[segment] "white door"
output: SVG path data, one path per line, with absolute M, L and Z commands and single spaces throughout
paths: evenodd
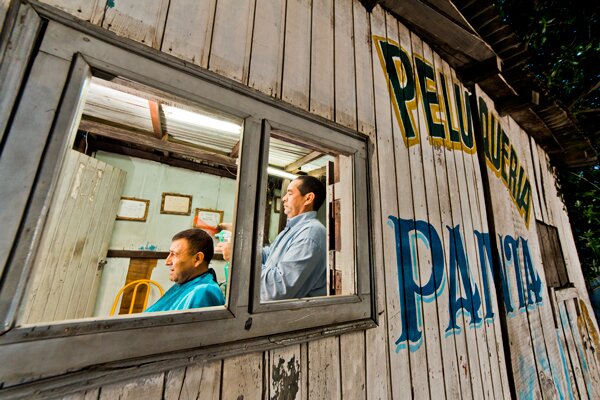
M 21 323 L 33 323 L 87 317 L 92 315 L 94 307 L 102 270 L 117 211 L 126 173 L 108 164 L 70 149 L 64 162 L 46 226 L 34 265 L 34 276 L 33 283 L 27 297 L 26 308 Z

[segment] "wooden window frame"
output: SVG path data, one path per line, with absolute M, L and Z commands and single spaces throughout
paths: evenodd
M 35 377 L 67 376 L 75 371 L 85 377 L 95 373 L 86 368 L 95 365 L 125 365 L 132 360 L 159 364 L 162 369 L 172 368 L 190 359 L 215 358 L 279 347 L 283 345 L 376 326 L 377 318 L 372 243 L 372 213 L 369 207 L 371 189 L 369 175 L 370 141 L 366 136 L 257 92 L 243 85 L 127 39 L 119 38 L 95 26 L 78 20 L 50 7 L 33 2 L 33 7 L 45 26 L 38 50 L 32 57 L 32 69 L 19 102 L 15 107 L 15 120 L 21 121 L 37 135 L 46 135 L 37 164 L 31 166 L 37 175 L 31 181 L 31 190 L 16 232 L 11 238 L 10 260 L 1 265 L 0 311 L 3 327 L 0 337 L 0 360 L 19 360 L 19 369 L 8 363 L 0 363 L 0 377 L 5 381 L 18 381 Z M 25 291 L 64 155 L 78 124 L 87 86 L 95 70 L 126 78 L 245 119 L 241 142 L 235 219 L 235 240 L 227 309 L 184 311 L 156 314 L 146 317 L 119 316 L 107 319 L 90 319 L 23 326 L 16 326 L 19 308 L 23 306 Z M 258 251 L 264 219 L 266 172 L 269 132 L 271 127 L 344 154 L 352 154 L 354 162 L 355 214 L 357 285 L 357 294 L 349 296 L 295 300 L 263 304 L 259 303 L 260 265 Z M 24 115 L 35 101 L 39 88 L 50 75 L 36 64 L 49 57 L 61 62 L 68 77 L 62 90 L 53 90 L 58 111 L 49 114 L 43 123 L 34 118 L 27 121 Z M 7 134 L 9 139 L 4 151 L 11 151 L 16 133 L 13 124 Z M 0 211 L 2 222 L 8 211 Z M 117 367 L 112 373 L 116 376 L 121 373 Z M 147 373 L 147 369 L 139 369 L 139 373 Z

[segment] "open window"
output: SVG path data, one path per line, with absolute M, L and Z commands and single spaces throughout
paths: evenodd
M 95 30 L 39 9 L 47 23 L 35 56 L 4 135 L 1 194 L 7 205 L 0 209 L 0 219 L 7 224 L 0 235 L 2 248 L 9 249 L 6 262 L 0 263 L 0 315 L 5 325 L 0 340 L 0 359 L 17 358 L 23 360 L 17 372 L 7 363 L 0 363 L 0 375 L 14 382 L 29 376 L 51 376 L 99 364 L 171 353 L 214 357 L 270 348 L 279 341 L 301 341 L 322 335 L 372 327 L 376 320 L 372 258 L 368 137 L 268 97 L 245 86 L 124 39 L 107 38 Z M 297 295 L 283 300 L 261 301 L 261 250 L 273 242 L 286 223 L 284 198 L 288 180 L 300 174 L 315 176 L 325 187 L 324 203 L 315 215 L 325 231 L 324 291 L 316 296 Z M 171 285 L 164 262 L 173 234 L 195 226 L 208 232 L 214 241 L 229 240 L 218 234 L 225 225 L 231 231 L 232 259 L 224 260 L 218 252 L 210 263 L 227 301 L 221 306 L 152 313 L 141 312 Z M 61 364 L 32 354 L 61 354 Z M 156 282 L 140 285 L 135 295 L 122 287 L 135 287 L 139 280 Z
M 237 188 L 237 172 L 243 120 L 126 79 L 97 72 L 91 79 L 84 98 L 78 127 L 68 138 L 65 158 L 58 174 L 58 182 L 33 265 L 34 273 L 20 318 L 20 323 L 29 324 L 90 317 L 105 318 L 125 314 L 139 314 L 156 302 L 174 283 L 166 265 L 172 235 L 190 228 L 200 228 L 210 235 L 216 245 L 223 219 L 233 221 Z M 215 253 L 209 265 L 223 294 L 227 299 L 228 265 L 220 253 Z

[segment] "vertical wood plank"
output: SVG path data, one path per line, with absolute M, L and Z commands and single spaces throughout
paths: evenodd
M 488 344 L 491 354 L 490 358 L 494 360 L 494 365 L 498 370 L 500 377 L 499 388 L 502 392 L 503 397 L 507 399 L 511 397 L 507 371 L 504 349 L 508 344 L 503 343 L 500 321 L 500 309 L 497 295 L 494 284 L 494 279 L 502 279 L 499 277 L 494 277 L 493 272 L 493 266 L 487 260 L 479 258 L 481 270 L 486 269 L 489 283 L 489 293 L 492 310 L 496 317 L 491 321 L 486 319 L 485 324 L 492 324 L 492 330 L 488 332 Z M 480 232 L 489 232 L 486 204 L 483 190 L 482 172 L 479 166 L 478 153 L 474 152 L 471 158 L 472 163 L 474 187 L 477 187 L 475 195 L 478 205 L 477 211 L 480 218 Z M 485 276 L 482 274 L 482 282 Z
M 377 56 L 373 57 L 378 51 L 372 48 L 373 42 L 370 29 L 371 23 L 369 15 L 359 0 L 354 0 L 354 20 L 357 108 L 358 130 L 370 136 L 370 143 L 372 151 L 371 162 L 371 191 L 373 195 L 371 201 L 373 213 L 373 231 L 376 236 L 384 238 L 382 229 L 383 217 L 381 207 L 382 197 L 380 179 L 378 144 L 375 128 L 375 103 L 373 75 L 373 68 L 381 69 Z M 386 399 L 391 398 L 389 358 L 388 317 L 386 301 L 386 271 L 383 246 L 383 240 L 376 240 L 373 248 L 375 275 L 377 291 L 376 297 L 379 325 L 373 329 L 368 329 L 365 333 L 365 383 L 366 395 L 368 399 Z M 385 96 L 387 92 L 384 81 L 381 96 Z M 388 116 L 390 111 L 388 99 L 387 108 Z M 388 267 L 395 268 L 393 263 Z
M 312 19 L 311 55 L 310 74 L 310 112 L 321 116 L 328 119 L 334 119 L 334 45 L 333 0 L 322 0 L 313 2 Z
M 254 28 L 254 33 L 252 39 L 252 51 L 250 63 L 249 80 L 249 86 L 250 86 L 266 94 L 277 98 L 281 98 L 281 85 L 283 62 L 286 1 L 256 0 L 256 6 Z
M 104 9 L 107 3 L 107 0 L 42 0 L 42 2 L 62 10 L 78 18 L 98 24 L 104 13 Z
M 340 366 L 339 337 L 334 336 L 309 342 L 308 347 L 308 399 L 314 399 L 320 398 L 327 399 L 341 399 Z
M 452 226 L 450 205 L 446 172 L 446 167 L 444 147 L 431 144 L 421 135 L 421 142 L 424 173 L 425 177 L 424 181 L 427 199 L 429 222 L 436 229 L 430 233 L 433 241 L 436 230 L 438 232 L 443 252 L 445 276 L 449 278 L 450 274 L 448 263 L 450 256 L 450 250 L 447 244 L 447 226 Z M 464 335 L 459 336 L 452 334 L 446 336 L 446 329 L 451 326 L 450 317 L 451 313 L 449 296 L 439 296 L 437 303 L 439 318 L 439 328 L 442 353 L 444 379 L 447 398 L 453 399 L 462 397 L 460 377 L 464 370 L 461 366 L 461 362 L 468 362 L 468 356 L 466 352 L 466 345 L 463 339 Z M 444 66 L 439 55 L 433 53 L 428 59 L 438 76 L 444 72 Z M 437 84 L 438 101 L 440 105 L 440 110 L 443 111 L 443 100 L 441 83 L 438 79 Z M 444 125 L 447 133 L 449 123 L 440 111 L 439 116 Z M 471 395 L 468 391 L 466 398 Z
M 396 244 L 392 228 L 389 224 L 389 216 L 399 217 L 397 186 L 398 182 L 396 171 L 394 149 L 394 141 L 392 131 L 394 125 L 389 90 L 389 82 L 385 74 L 385 70 L 375 47 L 372 52 L 375 115 L 377 130 L 377 158 L 379 178 L 382 238 L 382 249 L 384 270 L 385 304 L 385 313 L 381 316 L 387 318 L 387 334 L 374 335 L 369 343 L 375 346 L 381 341 L 386 341 L 388 346 L 386 356 L 389 361 L 389 371 L 393 371 L 394 378 L 389 381 L 392 398 L 412 398 L 412 391 L 406 388 L 412 388 L 410 357 L 407 349 L 397 349 L 396 341 L 403 328 L 403 316 L 400 307 L 400 297 L 398 283 Z M 387 39 L 386 17 L 385 12 L 380 6 L 376 6 L 371 13 L 371 32 L 375 41 L 375 36 Z M 382 381 L 381 377 L 373 377 L 374 372 L 380 370 L 374 355 L 367 357 L 368 390 Z M 402 183 L 406 191 L 410 192 L 410 184 L 404 176 Z
M 578 302 L 577 298 L 564 302 L 567 313 L 567 319 L 573 336 L 573 340 L 580 362 L 581 368 L 585 382 L 587 394 L 590 399 L 597 399 L 599 394 L 597 386 L 593 385 L 593 383 L 597 383 L 596 376 L 592 376 L 594 371 L 591 368 L 593 364 L 589 362 L 582 340 L 582 333 L 579 328 L 581 324 L 578 324 L 578 313 L 576 309 L 576 302 Z
M 556 226 L 555 218 L 553 214 L 552 199 L 551 191 L 552 187 L 553 179 L 551 179 L 550 166 L 547 155 L 542 148 L 538 145 L 538 154 L 540 169 L 541 188 L 543 195 L 541 200 L 545 203 L 545 209 L 547 213 L 545 222 L 550 225 Z
M 301 361 L 301 345 L 293 345 L 269 351 L 269 360 L 270 358 L 267 380 L 269 394 L 268 398 L 273 399 L 296 399 L 300 400 L 302 397 L 302 388 L 303 384 L 302 380 Z
M 170 2 L 169 10 L 165 26 L 161 51 L 205 68 L 207 68 L 210 51 L 215 13 L 215 9 L 217 0 L 198 1 L 194 0 L 179 0 Z
M 530 139 L 532 161 L 534 170 L 535 182 L 535 187 L 540 209 L 540 219 L 548 224 L 548 215 L 544 189 L 542 183 L 542 175 L 539 154 L 538 146 L 533 138 Z M 537 213 L 536 216 L 537 219 Z
M 255 0 L 219 0 L 217 3 L 214 22 L 213 34 L 209 64 L 209 69 L 217 73 L 246 84 L 248 81 L 249 63 L 251 48 L 254 17 Z
M 288 0 L 287 5 L 285 31 L 284 57 L 282 91 L 282 99 L 287 102 L 302 109 L 308 109 L 309 101 L 311 57 L 311 22 L 312 0 Z
M 164 400 L 206 400 L 218 398 L 221 387 L 221 360 L 214 360 L 195 364 L 191 364 L 186 367 L 173 370 L 167 372 L 165 383 Z
M 544 350 L 541 342 L 533 343 L 532 336 L 540 326 L 535 321 L 535 315 L 531 315 L 534 321 L 530 322 L 530 317 L 527 307 L 521 307 L 516 303 L 519 289 L 518 280 L 525 282 L 522 254 L 519 237 L 528 237 L 523 220 L 513 204 L 507 189 L 500 179 L 488 165 L 487 170 L 490 186 L 496 231 L 498 235 L 502 265 L 501 270 L 506 285 L 504 294 L 506 301 L 513 305 L 513 311 L 508 313 L 507 318 L 508 329 L 511 340 L 509 344 L 516 391 L 518 396 L 542 396 L 538 370 L 539 365 L 536 361 L 536 354 L 544 355 Z M 487 105 L 491 113 L 495 113 L 493 105 L 489 98 L 477 87 L 477 94 Z M 512 140 L 508 118 L 498 119 L 500 126 Z M 512 244 L 518 247 L 516 258 L 511 249 L 511 244 L 505 240 L 509 235 L 520 243 Z M 538 336 L 544 334 L 538 332 Z
M 356 332 L 340 335 L 341 382 L 342 396 L 343 400 L 358 399 L 366 399 L 365 374 L 365 336 L 364 332 Z
M 589 399 L 584 375 L 582 370 L 582 366 L 573 336 L 573 332 L 571 329 L 569 322 L 568 312 L 564 302 L 558 303 L 558 309 L 562 330 L 568 351 L 568 355 L 575 380 L 577 388 L 578 395 L 580 399 Z
M 263 388 L 263 353 L 252 353 L 225 359 L 223 363 L 223 374 L 222 381 L 224 382 L 221 391 L 221 400 L 238 400 L 240 397 L 250 399 L 257 399 L 262 398 Z
M 433 301 L 421 301 L 423 342 L 421 353 L 426 352 L 427 358 L 427 365 L 429 394 L 424 387 L 417 397 L 446 398 L 441 343 L 439 329 L 439 321 L 437 313 L 437 299 L 435 296 Z M 431 223 L 432 216 L 428 212 L 428 202 L 434 199 L 428 199 L 428 193 L 426 193 L 426 183 L 428 179 L 430 184 L 435 182 L 435 178 L 432 174 L 434 170 L 428 169 L 429 176 L 425 175 L 424 164 L 428 161 L 423 157 L 431 157 L 431 151 L 425 111 L 422 107 L 423 102 L 418 100 L 418 128 L 421 145 L 410 146 L 408 150 L 410 166 L 410 176 L 412 183 L 414 217 L 415 221 L 427 221 Z M 424 242 L 415 237 L 413 245 L 417 253 L 412 255 L 413 262 L 417 262 L 419 286 L 423 287 L 433 277 L 432 273 L 433 269 L 431 257 L 425 246 L 418 244 Z M 415 35 L 410 33 L 410 40 L 413 58 L 425 58 L 423 42 Z M 400 27 L 401 42 L 407 31 L 404 27 Z M 425 240 L 431 242 L 431 232 L 424 232 Z M 425 386 L 425 379 L 421 376 L 417 377 L 413 376 L 413 379 L 417 378 L 422 380 L 419 386 Z M 413 70 L 417 75 L 417 68 L 413 62 Z M 419 97 L 424 95 L 417 90 Z M 441 285 L 436 282 L 433 287 Z M 430 186 L 430 191 L 434 190 Z
M 308 389 L 309 385 L 308 376 L 308 343 L 300 343 L 300 369 L 301 373 L 300 380 L 300 400 L 308 400 Z
M 370 135 L 375 135 L 375 118 L 373 86 L 373 68 L 379 65 L 373 64 L 372 49 L 372 42 L 369 14 L 359 0 L 353 0 L 354 40 L 354 51 L 356 75 L 356 99 L 357 127 L 358 131 Z
M 538 360 L 544 372 L 553 383 L 556 391 L 566 390 L 566 377 L 563 370 L 559 367 L 561 364 L 555 330 L 553 311 L 548 301 L 541 305 L 536 309 L 537 314 L 536 318 L 540 326 L 538 337 L 534 338 L 534 346 L 536 339 L 539 341 L 537 345 L 541 348 L 545 348 L 545 359 Z M 543 265 L 541 239 L 538 234 L 537 223 L 532 217 L 527 234 L 529 248 L 531 257 L 541 280 L 543 283 L 542 294 L 543 298 L 552 301 L 547 288 L 549 279 L 546 275 Z M 511 119 L 510 123 L 511 133 L 514 133 L 515 145 L 519 158 L 530 182 L 534 180 L 533 164 L 531 154 L 529 147 L 530 143 L 527 133 L 521 129 L 515 121 Z M 531 186 L 536 186 L 533 182 Z
M 104 19 L 102 23 L 102 27 L 109 30 L 120 36 L 134 40 L 156 49 L 160 49 L 163 37 L 165 23 L 170 0 L 146 0 L 141 8 L 137 2 L 117 1 L 108 1 Z
M 335 68 L 334 73 L 335 85 L 335 121 L 356 131 L 357 125 L 357 121 L 356 117 L 357 111 L 355 57 L 354 49 L 355 45 L 353 25 L 353 0 L 334 0 L 334 62 Z
M 465 193 L 464 172 L 460 150 L 445 149 L 451 209 L 452 221 L 451 227 L 459 226 L 464 234 L 471 233 L 465 222 L 470 219 L 468 200 Z M 463 315 L 462 321 L 462 334 L 465 338 L 468 357 L 468 363 L 459 362 L 463 368 L 468 367 L 469 371 L 468 377 L 470 381 L 466 379 L 467 371 L 461 375 L 461 391 L 471 390 L 473 399 L 484 398 L 484 384 L 478 344 L 478 335 L 476 331 L 473 316 L 467 317 Z M 459 295 L 466 299 L 467 283 L 461 280 L 457 282 Z M 458 247 L 458 238 L 449 234 L 450 246 Z M 445 68 L 449 78 L 453 78 L 450 68 Z M 449 269 L 458 269 L 458 265 L 449 265 Z M 472 255 L 467 251 L 467 258 L 473 260 Z M 452 113 L 458 116 L 458 112 L 455 108 Z M 455 107 L 458 101 L 454 96 Z M 474 293 L 475 287 L 469 289 Z M 468 269 L 472 269 L 471 262 Z M 450 80 L 454 83 L 454 79 Z
M 370 136 L 369 143 L 372 152 L 371 159 L 371 184 L 373 219 L 373 231 L 376 236 L 383 237 L 382 227 L 381 192 L 380 185 L 379 156 L 377 148 L 377 140 L 375 128 L 374 90 L 373 83 L 373 68 L 381 68 L 374 62 L 379 62 L 372 54 L 377 52 L 372 47 L 373 41 L 371 36 L 369 15 L 358 0 L 354 0 L 353 6 L 355 41 L 355 53 L 357 80 L 357 108 L 358 130 Z M 391 397 L 388 344 L 385 267 L 384 263 L 383 244 L 381 240 L 376 240 L 374 244 L 374 265 L 377 291 L 376 297 L 379 327 L 365 331 L 365 376 L 366 395 L 368 399 L 382 399 Z M 386 89 L 384 85 L 384 94 Z
M 162 399 L 164 376 L 163 372 L 129 381 L 112 384 L 104 386 L 100 390 L 99 400 L 111 400 L 115 399 L 126 400 L 132 400 L 143 399 L 145 400 Z

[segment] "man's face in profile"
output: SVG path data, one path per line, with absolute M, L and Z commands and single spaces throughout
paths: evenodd
M 169 267 L 170 272 L 169 279 L 174 282 L 179 284 L 184 283 L 192 277 L 195 269 L 201 264 L 202 260 L 199 259 L 199 253 L 194 254 L 190 254 L 189 244 L 187 239 L 182 238 L 176 240 L 171 243 L 169 255 L 164 263 Z
M 296 179 L 289 184 L 285 195 L 282 200 L 283 204 L 284 212 L 288 218 L 292 218 L 304 212 L 308 211 L 306 203 L 308 194 L 302 195 L 298 188 L 301 184 L 301 181 Z

